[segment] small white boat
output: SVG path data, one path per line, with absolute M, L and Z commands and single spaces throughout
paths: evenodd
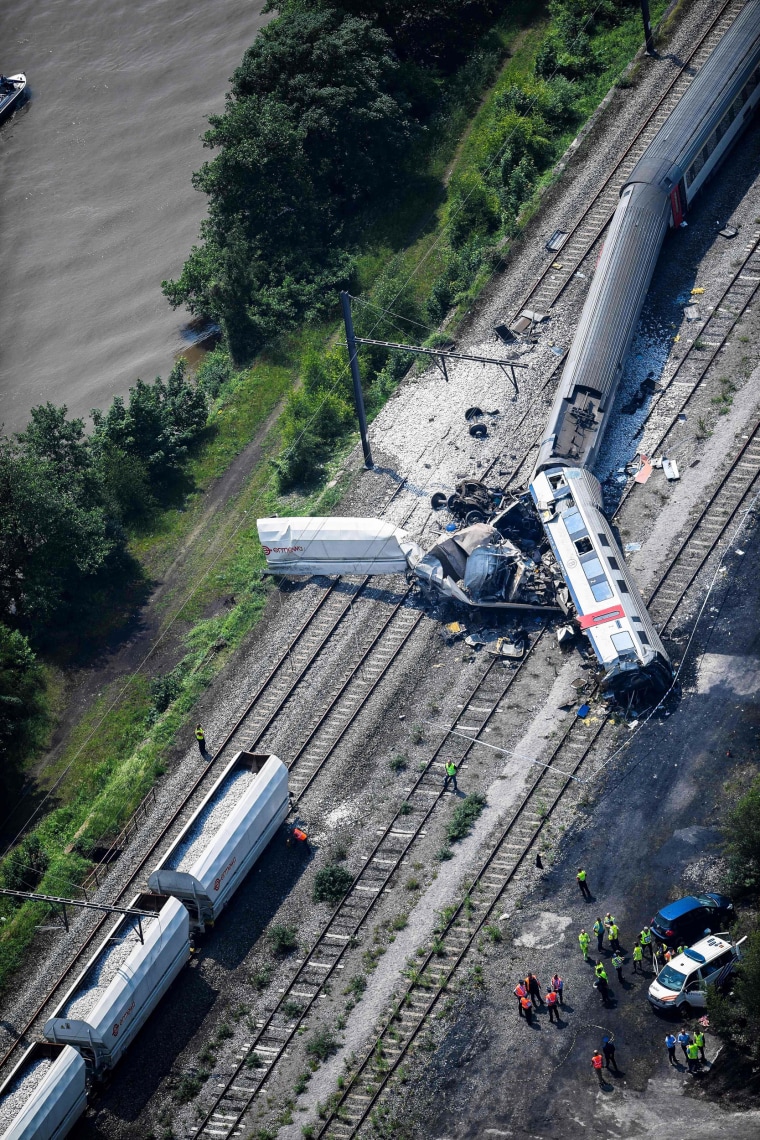
M 7 116 L 20 102 L 27 85 L 27 79 L 23 73 L 10 76 L 0 75 L 0 120 Z

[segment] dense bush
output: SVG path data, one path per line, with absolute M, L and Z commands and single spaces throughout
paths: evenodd
M 336 864 L 332 864 L 320 869 L 316 874 L 313 891 L 313 898 L 315 902 L 327 902 L 334 905 L 341 901 L 353 882 L 353 876 L 347 869 Z
M 739 897 L 757 894 L 760 890 L 760 780 L 757 780 L 739 801 L 729 817 L 725 830 L 727 836 L 726 851 L 729 862 L 729 881 L 732 894 Z
M 49 858 L 37 835 L 30 835 L 19 844 L 4 862 L 0 874 L 3 888 L 31 893 L 36 889 L 49 865 Z

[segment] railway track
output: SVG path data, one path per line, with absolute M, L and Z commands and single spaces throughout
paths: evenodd
M 749 305 L 757 296 L 760 285 L 760 231 L 755 231 L 750 241 L 744 248 L 741 262 L 692 343 L 678 362 L 663 388 L 653 398 L 645 424 L 647 455 L 657 455 L 661 452 L 668 437 L 716 362 L 729 337 Z M 615 512 L 616 516 L 636 485 L 632 480 L 625 488 Z
M 237 1136 L 242 1120 L 274 1071 L 327 983 L 342 968 L 344 955 L 375 909 L 417 839 L 424 835 L 427 823 L 444 796 L 442 780 L 448 760 L 463 765 L 545 635 L 546 624 L 533 637 L 515 669 L 505 674 L 500 659 L 493 658 L 466 698 L 463 707 L 409 789 L 398 812 L 374 842 L 350 888 L 269 1013 L 257 1024 L 256 1033 L 235 1068 L 204 1109 L 204 1116 L 192 1134 L 198 1140 Z M 466 730 L 474 734 L 471 739 L 451 735 L 451 730 L 463 730 L 466 720 Z M 248 1064 L 252 1054 L 258 1059 L 255 1067 Z
M 729 468 L 720 481 L 673 555 L 669 564 L 649 594 L 647 605 L 654 620 L 661 632 L 667 628 L 684 597 L 739 514 L 757 493 L 760 488 L 760 421 L 758 421 Z
M 448 920 L 438 925 L 434 949 L 430 949 L 394 1004 L 381 1030 L 340 1093 L 333 1098 L 331 1108 L 317 1134 L 330 1140 L 342 1140 L 355 1135 L 372 1113 L 430 1017 L 446 993 L 472 947 L 486 931 L 502 895 L 527 858 L 567 790 L 578 775 L 599 738 L 607 717 L 593 724 L 574 718 L 507 822 L 500 831 L 464 897 Z
M 467 958 L 468 953 L 486 931 L 502 895 L 522 867 L 560 801 L 600 739 L 610 717 L 603 715 L 595 725 L 574 718 L 507 823 L 489 850 L 469 888 L 451 918 L 436 930 L 436 943 L 394 1003 L 378 1035 L 372 1039 L 355 1071 L 331 1100 L 331 1107 L 317 1133 L 321 1140 L 346 1140 L 357 1135 L 385 1094 L 403 1062 Z M 669 624 L 710 556 L 733 525 L 742 509 L 760 493 L 760 424 L 759 420 L 678 549 L 671 555 L 669 563 L 652 591 L 648 603 L 659 616 L 662 629 Z
M 727 0 L 722 5 L 666 88 L 662 100 L 641 125 L 592 200 L 571 227 L 566 240 L 556 258 L 545 267 L 531 284 L 514 310 L 507 324 L 513 324 L 525 308 L 546 313 L 557 303 L 604 233 L 618 204 L 620 188 L 689 85 L 693 76 L 744 6 L 733 0 Z M 539 442 L 540 435 L 526 450 L 513 468 L 503 487 L 522 486 L 530 476 L 529 461 Z M 540 397 L 552 388 L 562 369 L 566 353 L 551 368 L 536 395 Z M 515 434 L 535 411 L 531 406 L 511 431 Z
M 256 747 L 285 709 L 297 686 L 303 682 L 320 653 L 370 581 L 369 576 L 352 585 L 338 579 L 327 588 L 276 661 L 206 767 L 192 783 L 112 900 L 116 906 L 144 887 L 145 871 L 158 859 L 161 848 L 168 845 L 188 819 L 233 750 Z M 356 719 L 363 706 L 402 651 L 424 614 L 405 605 L 410 591 L 406 590 L 396 605 L 380 613 L 380 624 L 373 630 L 369 622 L 363 627 L 358 660 L 325 694 L 325 705 L 289 764 L 294 770 L 296 798 L 312 783 L 334 749 Z M 29 1040 L 40 1034 L 45 1020 L 87 952 L 94 947 L 111 917 L 107 913 L 96 920 L 64 968 L 57 974 L 25 1023 L 17 1031 L 17 1037 L 0 1059 L 0 1071 Z M 85 884 L 101 886 L 114 866 L 120 848 L 112 844 Z M 148 819 L 155 804 L 151 798 L 150 806 L 142 803 L 121 835 L 134 835 L 138 829 L 135 821 Z M 404 487 L 400 483 L 386 505 L 386 509 Z

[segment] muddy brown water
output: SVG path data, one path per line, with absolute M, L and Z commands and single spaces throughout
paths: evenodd
M 0 420 L 8 431 L 23 427 L 31 407 L 48 399 L 81 415 L 125 392 L 138 376 L 148 380 L 168 373 L 175 355 L 195 337 L 185 312 L 171 310 L 160 291 L 160 281 L 178 275 L 205 213 L 205 197 L 192 189 L 191 175 L 210 154 L 199 141 L 210 114 L 222 110 L 230 76 L 267 17 L 262 16 L 263 0 L 217 0 L 212 7 L 197 0 L 77 0 L 25 0 L 0 6 L 0 71 L 28 74 L 30 98 L 0 129 Z

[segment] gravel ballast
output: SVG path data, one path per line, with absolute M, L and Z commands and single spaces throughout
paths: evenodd
M 50 1058 L 40 1058 L 31 1062 L 22 1074 L 17 1078 L 8 1094 L 0 1100 L 0 1129 L 5 1130 L 24 1106 L 52 1066 L 53 1062 Z

